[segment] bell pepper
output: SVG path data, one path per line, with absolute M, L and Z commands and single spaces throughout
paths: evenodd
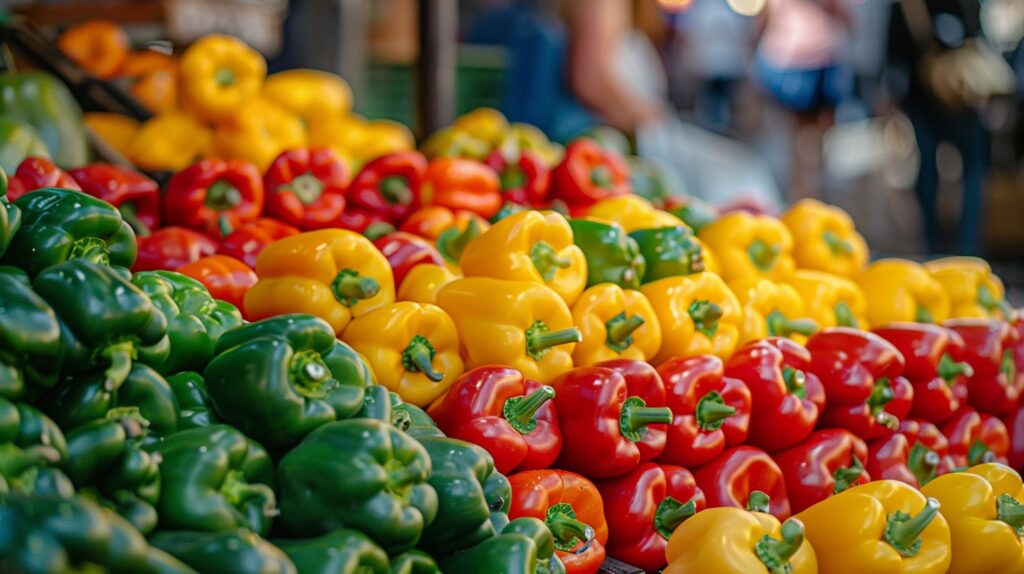
M 581 336 L 579 329 L 573 326 L 570 312 L 564 301 L 551 289 L 536 283 L 473 277 L 455 280 L 441 288 L 437 295 L 437 303 L 454 321 L 461 340 L 466 369 L 491 364 L 499 364 L 521 371 L 526 378 L 546 383 L 572 368 L 572 353 Z
M 296 567 L 284 552 L 255 533 L 242 529 L 221 532 L 164 531 L 156 534 L 150 539 L 150 543 L 191 567 L 201 571 L 232 572 L 238 574 L 296 574 Z
M 123 114 L 106 112 L 86 112 L 83 117 L 84 125 L 101 140 L 126 158 L 130 152 L 130 144 L 138 132 L 141 123 L 134 118 Z
M 547 468 L 555 461 L 561 449 L 562 437 L 553 399 L 555 393 L 553 388 L 525 378 L 522 374 L 514 369 L 497 366 L 486 366 L 471 370 L 456 379 L 443 398 L 430 409 L 430 415 L 446 435 L 480 445 L 491 454 L 498 472 L 505 474 L 515 471 Z
M 487 107 L 479 107 L 454 119 L 451 124 L 452 129 L 457 130 L 492 145 L 499 144 L 509 127 L 507 118 L 498 110 Z
M 817 200 L 808 198 L 794 203 L 780 218 L 790 231 L 794 240 L 794 248 L 793 255 L 798 267 L 821 271 L 844 277 L 854 277 L 866 266 L 868 259 L 867 245 L 864 239 L 856 230 L 852 218 L 840 208 L 825 204 Z
M 183 266 L 213 255 L 218 249 L 217 243 L 207 235 L 184 227 L 170 226 L 160 229 L 145 237 L 139 237 L 137 241 L 137 257 L 131 269 L 135 272 L 163 270 L 177 270 Z
M 981 414 L 968 407 L 964 407 L 940 427 L 943 434 L 947 437 L 949 444 L 949 454 L 956 468 L 972 466 L 985 462 L 1006 462 L 1006 456 L 1009 451 L 1010 443 L 1008 430 L 1001 420 L 990 415 Z
M 171 69 L 155 70 L 133 79 L 129 91 L 144 108 L 154 113 L 159 113 L 173 110 L 177 107 L 178 95 L 178 79 L 176 62 Z M 145 50 L 146 52 L 155 53 L 151 50 Z
M 0 168 L 13 173 L 21 163 L 33 156 L 49 158 L 50 154 L 40 136 L 28 122 L 17 119 L 0 115 L 0 137 L 4 143 L 0 148 Z
M 712 355 L 702 355 L 693 357 L 672 359 L 660 365 L 658 371 L 666 387 L 667 405 L 673 412 L 673 420 L 668 428 L 665 450 L 656 459 L 659 463 L 677 465 L 693 468 L 710 461 L 727 448 L 744 443 L 748 436 L 751 413 L 751 393 L 740 379 L 724 376 L 724 366 L 722 360 Z
M 431 205 L 418 208 L 408 215 L 399 227 L 400 231 L 411 233 L 432 241 L 436 241 L 442 233 L 454 227 L 460 232 L 468 227 L 470 221 L 475 221 L 481 233 L 490 227 L 488 221 L 470 211 L 464 210 L 455 211 L 438 205 Z
M 870 264 L 862 273 L 855 278 L 870 302 L 867 311 L 867 319 L 871 328 L 880 327 L 892 322 L 911 322 L 940 323 L 949 317 L 950 309 L 949 298 L 939 282 L 930 276 L 926 269 L 918 263 L 900 259 L 883 259 Z
M 581 331 L 582 339 L 573 352 L 574 365 L 583 366 L 617 358 L 640 360 L 645 360 L 656 355 L 661 345 L 661 329 L 652 307 L 641 292 L 622 288 L 612 283 L 597 284 L 585 290 L 572 306 L 573 321 Z
M 293 446 L 312 430 L 328 422 L 353 416 L 362 406 L 365 386 L 375 383 L 369 365 L 349 346 L 335 339 L 333 330 L 323 320 L 307 315 L 283 315 L 235 328 L 221 336 L 214 349 L 214 357 L 206 367 L 204 374 L 207 389 L 219 415 L 228 423 L 275 451 Z
M 307 126 L 323 119 L 350 113 L 352 105 L 352 92 L 345 80 L 334 74 L 312 69 L 291 69 L 269 75 L 263 85 L 262 94 L 288 109 L 293 113 L 301 117 Z
M 679 218 L 695 233 L 699 233 L 702 229 L 716 220 L 719 215 L 715 207 L 708 203 L 693 196 L 681 195 L 673 195 L 664 201 L 662 207 L 665 211 Z
M 439 558 L 439 563 L 446 572 L 468 572 L 473 571 L 496 572 L 512 572 L 526 574 L 566 574 L 566 568 L 557 556 L 551 531 L 544 522 L 535 518 L 521 518 L 512 521 L 502 529 L 501 534 L 489 539 L 466 551 Z M 395 569 L 399 559 L 392 557 L 392 573 L 401 574 L 403 571 Z M 436 574 L 432 571 L 421 572 L 417 570 L 411 574 Z
M 805 304 L 806 314 L 822 328 L 828 328 L 837 326 L 858 328 L 867 326 L 865 315 L 867 304 L 864 294 L 856 283 L 848 278 L 808 269 L 798 269 L 782 281 L 794 288 Z
M 448 126 L 433 133 L 423 142 L 420 148 L 427 158 L 431 159 L 442 158 L 464 158 L 482 162 L 490 151 L 492 146 L 487 142 L 463 130 Z
M 855 487 L 815 505 L 795 517 L 805 524 L 805 536 L 815 548 L 821 572 L 845 572 L 878 571 L 935 574 L 946 572 L 951 560 L 949 524 L 939 512 L 940 504 L 936 499 L 926 497 L 911 486 L 896 481 L 882 480 Z
M 797 291 L 787 284 L 762 278 L 748 277 L 730 281 L 728 285 L 744 308 L 744 320 L 739 339 L 742 343 L 768 337 L 786 337 L 803 344 L 807 337 L 816 332 L 819 326 L 815 321 L 806 317 L 803 301 Z
M 154 116 L 143 123 L 128 144 L 128 158 L 139 168 L 151 170 L 183 170 L 201 158 L 210 154 L 213 148 L 213 131 L 189 112 L 178 110 L 171 110 Z
M 45 494 L 37 488 L 38 477 L 48 472 L 64 481 L 70 487 L 70 482 L 56 467 L 66 464 L 68 457 L 67 443 L 64 434 L 53 420 L 27 404 L 11 402 L 0 397 L 0 451 L 3 455 L 3 461 L 0 465 L 0 495 L 5 495 L 11 491 L 29 494 Z
M 606 553 L 604 546 L 608 539 L 608 527 L 600 494 L 595 485 L 580 475 L 562 470 L 533 470 L 518 473 L 509 477 L 512 490 L 512 498 L 508 516 L 513 520 L 524 517 L 539 519 L 546 524 L 554 538 L 555 555 L 564 563 L 566 574 L 595 574 L 604 560 Z
M 409 301 L 424 304 L 437 304 L 437 293 L 447 284 L 459 278 L 456 274 L 445 266 L 441 265 L 424 264 L 415 266 L 407 272 L 398 289 L 395 300 L 402 301 Z
M 952 574 L 1015 572 L 1024 570 L 1024 548 L 1020 535 L 1024 522 L 1020 501 L 1024 492 L 1019 474 L 1010 468 L 998 464 L 988 463 L 969 469 L 965 472 L 948 474 L 938 478 L 922 488 L 922 493 L 939 501 L 943 515 L 948 522 L 951 536 L 951 561 L 948 572 Z
M 926 484 L 937 476 L 953 471 L 957 466 L 956 462 L 949 454 L 949 441 L 936 425 L 926 421 L 914 419 L 905 419 L 900 422 L 897 434 L 904 436 L 907 440 L 909 447 L 909 451 L 907 455 L 907 466 L 917 480 L 918 484 Z
M 245 294 L 259 279 L 251 268 L 241 261 L 226 255 L 210 255 L 179 267 L 176 271 L 199 281 L 207 289 L 213 298 L 229 303 L 237 309 L 242 307 Z
M 1024 388 L 1024 372 L 1018 373 L 1013 348 L 1016 343 L 1017 332 L 1007 323 L 992 319 L 952 319 L 943 324 L 962 337 L 964 344 L 962 348 L 953 350 L 953 358 L 967 363 L 972 371 L 967 383 L 967 403 L 980 411 L 1000 415 L 1007 414 L 1015 407 Z
M 587 273 L 586 288 L 605 283 L 612 283 L 626 289 L 635 289 L 639 287 L 646 271 L 645 259 L 641 254 L 636 240 L 626 234 L 619 224 L 608 223 L 587 219 L 571 219 L 569 223 L 573 237 L 573 242 L 583 251 L 586 261 Z
M 493 170 L 485 165 L 476 161 L 452 157 L 431 160 L 424 173 L 415 202 L 416 206 L 437 205 L 454 210 L 465 210 L 473 212 L 485 218 L 489 218 L 499 210 L 502 204 L 502 197 L 499 178 Z
M 875 334 L 842 327 L 820 331 L 808 340 L 807 347 L 812 357 L 809 370 L 819 378 L 825 390 L 827 406 L 822 413 L 820 424 L 849 430 L 859 437 L 868 440 L 887 436 L 895 430 L 900 420 L 908 414 L 912 404 L 913 388 L 905 378 L 900 376 L 905 364 L 903 357 L 893 345 Z
M 781 280 L 789 276 L 795 269 L 793 254 L 793 238 L 787 227 L 780 221 L 769 216 L 738 211 L 727 214 L 701 230 L 699 236 L 716 255 L 720 262 L 723 278 L 730 281 L 741 278 L 758 277 Z
M 954 360 L 952 355 L 963 356 L 964 341 L 957 332 L 940 326 L 918 323 L 892 323 L 885 327 L 875 329 L 874 333 L 892 343 L 905 359 L 904 374 L 914 387 L 912 406 L 908 415 L 935 423 L 940 423 L 950 418 L 961 406 L 967 404 L 968 388 L 965 382 L 974 371 L 968 362 Z
M 21 224 L 0 261 L 4 265 L 12 265 L 22 268 L 32 277 L 49 267 L 74 259 L 87 260 L 101 264 L 129 267 L 134 263 L 136 255 L 136 241 L 131 228 L 114 207 L 103 201 L 76 191 L 54 188 L 44 188 L 24 195 L 13 203 L 21 211 Z
M 263 210 L 264 202 L 263 181 L 257 168 L 250 163 L 209 159 L 198 162 L 175 174 L 168 183 L 164 198 L 164 209 L 168 223 L 206 232 L 215 236 L 227 236 L 241 224 L 257 218 Z
M 494 149 L 483 162 L 499 175 L 503 200 L 528 207 L 540 206 L 546 199 L 550 188 L 551 172 L 546 162 L 539 154 L 530 150 L 517 149 L 513 154 L 499 149 Z
M 5 172 L 0 168 L 0 257 L 2 257 L 11 241 L 19 229 L 21 224 L 21 210 L 16 206 L 11 204 L 9 199 L 6 195 L 8 190 L 8 180 Z
M 254 164 L 262 172 L 267 171 L 280 154 L 307 146 L 328 149 L 330 147 L 313 145 L 307 140 L 305 127 L 300 118 L 285 108 L 266 98 L 257 97 L 246 101 L 228 115 L 218 121 L 215 128 L 214 139 L 217 155 L 230 160 L 238 160 Z
M 253 98 L 259 93 L 266 75 L 266 64 L 262 56 L 239 39 L 214 33 L 194 42 L 182 55 L 180 62 L 180 84 L 182 103 L 186 108 L 207 121 L 215 121 L 227 117 L 245 102 Z
M 82 188 L 83 192 L 111 204 L 119 210 L 123 218 L 139 236 L 146 236 L 160 225 L 160 192 L 158 184 L 152 179 L 133 170 L 105 163 L 95 163 L 71 170 L 70 174 Z
M 814 432 L 808 438 L 798 445 L 774 454 L 774 459 L 782 471 L 792 510 L 799 512 L 831 496 L 854 486 L 868 482 L 871 478 L 864 466 L 868 460 L 868 446 L 860 439 L 843 429 L 827 429 Z
M 629 194 L 631 189 L 627 166 L 622 157 L 613 151 L 602 148 L 599 144 L 588 138 L 579 138 L 568 145 L 562 160 L 553 170 L 551 175 L 552 197 L 563 201 L 571 206 L 576 205 L 587 207 L 603 199 L 615 196 Z
M 988 263 L 977 257 L 949 257 L 930 261 L 924 264 L 925 268 L 947 293 L 950 303 L 950 317 L 988 318 L 1012 321 L 1015 315 L 1013 308 L 1005 298 L 1005 290 L 1001 280 L 993 274 Z
M 30 156 L 22 161 L 10 178 L 7 199 L 12 202 L 29 192 L 44 188 L 51 187 L 81 191 L 81 187 L 70 174 L 61 169 L 46 157 Z
M 351 157 L 354 164 L 361 165 L 383 155 L 415 149 L 415 141 L 411 130 L 402 123 L 388 120 L 366 120 L 355 114 L 347 114 L 323 119 L 307 126 L 310 145 L 332 147 L 341 154 Z
M 481 228 L 478 216 L 467 219 L 465 226 L 453 225 L 439 234 L 436 241 L 436 246 L 446 265 L 454 271 L 461 271 L 459 264 L 466 247 L 488 228 Z
M 647 283 L 671 277 L 695 274 L 705 270 L 704 250 L 690 230 L 683 226 L 641 229 L 633 232 L 628 235 L 635 240 L 640 250 L 640 254 L 646 264 L 641 283 Z
M 393 275 L 387 260 L 368 239 L 352 231 L 336 229 L 326 229 L 293 235 L 277 241 L 263 250 L 258 257 L 256 271 L 260 279 L 246 294 L 244 305 L 246 315 L 251 321 L 286 313 L 308 313 L 326 320 L 337 334 L 341 333 L 352 318 L 363 315 L 375 309 L 394 302 L 395 290 Z
M 260 217 L 244 224 L 237 228 L 222 241 L 217 253 L 233 257 L 243 262 L 251 268 L 255 270 L 257 257 L 265 247 L 276 241 L 300 233 L 297 228 L 274 219 Z
M 29 285 L 10 275 L 0 274 L 0 347 L 5 350 L 0 355 L 0 397 L 17 398 L 26 394 L 33 395 L 32 388 L 48 388 L 56 384 L 60 376 L 64 349 L 61 339 L 61 327 L 53 310 L 45 300 L 34 292 Z
M 708 271 L 691 275 L 666 278 L 642 285 L 640 291 L 646 296 L 657 316 L 662 330 L 662 345 L 652 362 L 660 364 L 672 358 L 711 354 L 724 358 L 728 357 L 737 346 L 743 311 L 736 297 L 719 276 Z
M 544 132 L 536 126 L 521 122 L 512 122 L 505 131 L 503 139 L 499 147 L 510 146 L 538 154 L 548 167 L 558 164 L 564 154 L 564 148 L 560 144 L 550 141 Z
M 708 507 L 730 506 L 770 514 L 781 520 L 789 517 L 791 513 L 786 484 L 782 471 L 770 455 L 752 446 L 743 445 L 729 448 L 708 463 L 699 467 L 693 471 L 698 486 L 704 493 Z
M 655 208 L 647 199 L 634 195 L 621 195 L 600 200 L 589 207 L 585 212 L 588 218 L 619 224 L 627 232 L 631 234 L 637 231 L 648 229 L 681 227 L 690 231 L 685 223 L 675 216 Z
M 347 197 L 351 205 L 380 214 L 384 220 L 396 225 L 403 221 L 413 212 L 415 198 L 419 196 L 421 183 L 427 168 L 427 160 L 420 153 L 413 151 L 404 151 L 378 157 L 365 164 L 353 180 L 347 193 Z
M 1015 469 L 1019 469 L 1024 468 L 1024 405 L 1017 408 L 1007 416 L 1003 418 L 1004 423 L 1007 428 L 1009 437 L 1009 449 L 1007 454 L 1008 464 Z
M 355 530 L 339 529 L 318 537 L 299 540 L 275 540 L 273 544 L 285 553 L 298 571 L 311 574 L 352 574 L 358 572 L 369 574 L 387 574 L 391 572 L 387 554 L 365 535 Z
M 266 194 L 266 212 L 273 217 L 304 230 L 309 230 L 337 226 L 338 218 L 345 208 L 345 193 L 350 180 L 349 167 L 331 148 L 296 148 L 284 151 L 273 161 L 264 176 L 263 186 Z
M 75 167 L 88 163 L 89 147 L 82 119 L 81 108 L 65 84 L 55 76 L 41 71 L 17 72 L 10 67 L 0 80 L 0 116 L 28 124 L 39 135 L 55 164 L 63 168 Z
M 102 80 L 108 80 L 116 76 L 127 58 L 129 46 L 129 38 L 123 29 L 117 24 L 108 20 L 93 19 L 75 25 L 62 32 L 57 41 L 57 48 L 84 70 Z
M 220 423 L 220 419 L 214 410 L 212 402 L 209 397 L 202 375 L 198 373 L 186 371 L 167 377 L 166 381 L 170 386 L 178 402 L 179 408 L 179 429 L 183 430 L 200 427 L 205 427 Z
M 681 467 L 645 462 L 629 473 L 617 478 L 601 480 L 597 484 L 608 516 L 609 536 L 606 550 L 608 555 L 647 571 L 660 571 L 666 564 L 666 549 L 669 540 L 680 525 L 705 508 L 705 500 L 690 471 Z
M 781 524 L 778 519 L 768 514 L 732 508 L 709 508 L 683 523 L 671 536 L 666 551 L 667 568 L 663 570 L 664 574 L 684 574 L 692 572 L 714 572 L 724 574 L 814 574 L 818 572 L 817 559 L 814 548 L 804 537 L 804 526 L 799 520 L 790 519 Z
M 641 462 L 652 459 L 662 453 L 666 444 L 666 424 L 672 423 L 672 411 L 665 406 L 665 389 L 660 377 L 653 367 L 640 361 L 614 360 L 587 367 L 577 367 L 550 383 L 555 391 L 554 401 L 562 430 L 571 431 L 566 435 L 556 466 L 594 478 L 612 477 L 630 471 Z
M 388 261 L 394 276 L 394 283 L 400 288 L 406 276 L 412 268 L 421 264 L 432 264 L 438 266 L 445 266 L 445 260 L 434 246 L 427 241 L 415 235 L 404 232 L 393 232 L 376 239 L 373 243 Z
M 573 232 L 569 224 L 560 214 L 525 211 L 501 220 L 465 247 L 459 265 L 466 277 L 486 277 L 518 281 L 529 281 L 546 285 L 552 289 L 570 306 L 583 291 L 587 278 L 587 263 L 581 248 L 573 244 Z
M 425 526 L 432 523 L 438 511 L 438 496 L 427 482 L 431 468 L 431 459 L 425 448 L 389 423 L 370 419 L 354 419 L 325 424 L 313 432 L 281 459 L 277 472 L 282 524 L 291 535 L 308 536 L 340 528 L 354 528 L 369 536 L 389 554 L 400 553 L 416 545 Z
M 919 449 L 912 458 L 913 448 L 905 434 L 895 433 L 889 436 L 872 441 L 869 446 L 869 456 L 866 469 L 875 480 L 897 480 L 918 489 L 922 484 L 917 475 L 934 476 L 941 461 L 936 452 L 929 456 L 929 451 Z

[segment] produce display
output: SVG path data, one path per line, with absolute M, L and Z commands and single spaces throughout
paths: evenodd
M 0 182 L 0 572 L 458 573 L 591 574 L 599 571 L 689 573 L 1024 572 L 1024 402 L 1024 319 L 1005 301 L 1003 286 L 984 261 L 973 258 L 869 261 L 866 244 L 844 212 L 811 199 L 798 202 L 781 215 L 716 210 L 659 186 L 655 171 L 595 135 L 558 147 L 530 126 L 510 124 L 496 110 L 474 110 L 414 149 L 384 145 L 352 155 L 311 135 L 349 111 L 313 109 L 328 101 L 281 77 L 263 79 L 263 66 L 234 39 L 201 39 L 173 63 L 185 116 L 202 129 L 249 129 L 228 116 L 268 101 L 308 120 L 293 145 L 280 148 L 239 135 L 237 153 L 182 152 L 165 187 L 125 167 L 25 158 Z M 123 75 L 132 53 L 110 27 L 68 31 L 60 46 L 99 77 Z M 120 62 L 91 59 L 88 41 L 125 51 Z M 226 77 L 231 88 L 215 97 L 203 91 Z

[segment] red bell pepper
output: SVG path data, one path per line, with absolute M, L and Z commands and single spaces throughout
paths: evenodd
M 120 210 L 124 219 L 133 229 L 137 236 L 145 236 L 156 230 L 160 223 L 161 211 L 161 199 L 159 186 L 154 180 L 136 171 L 106 163 L 94 163 L 72 170 L 70 174 L 80 186 L 84 193 L 108 202 Z
M 1001 420 L 993 416 L 979 413 L 968 407 L 962 409 L 940 428 L 949 441 L 949 453 L 957 468 L 969 467 L 984 462 L 1007 462 L 1006 456 L 1010 447 L 1010 438 L 1006 427 Z
M 748 438 L 751 414 L 751 393 L 740 379 L 724 376 L 724 364 L 717 356 L 709 355 L 692 357 L 672 359 L 657 367 L 666 388 L 667 406 L 673 411 L 673 421 L 668 428 L 665 450 L 657 458 L 658 463 L 678 465 L 692 468 L 708 462 L 729 447 L 741 444 Z
M 971 407 L 980 411 L 997 415 L 1009 414 L 1016 405 L 1024 387 L 1024 376 L 1019 376 L 1013 348 L 1017 343 L 1017 331 L 1006 322 L 986 319 L 953 319 L 944 324 L 958 333 L 963 339 L 965 344 L 960 355 L 953 358 L 967 362 L 974 371 L 968 382 L 968 402 Z
M 611 197 L 630 193 L 632 189 L 630 183 L 628 166 L 622 157 L 613 151 L 603 148 L 596 142 L 588 138 L 581 138 L 570 143 L 561 162 L 552 172 L 552 197 L 563 201 L 570 207 L 588 207 L 598 201 Z
M 395 227 L 386 220 L 382 214 L 374 212 L 364 209 L 350 206 L 345 209 L 340 216 L 338 223 L 339 227 L 360 233 L 365 235 L 369 238 L 374 239 L 395 231 Z
M 511 158 L 497 148 L 486 158 L 485 163 L 499 174 L 501 189 L 504 201 L 530 207 L 538 207 L 544 203 L 549 192 L 551 175 L 550 170 L 545 161 L 535 152 L 528 150 L 519 150 L 517 158 Z
M 239 227 L 224 239 L 217 253 L 237 258 L 255 270 L 257 256 L 265 247 L 277 240 L 299 233 L 298 229 L 289 225 L 270 218 L 258 218 Z
M 446 263 L 438 251 L 432 244 L 417 236 L 402 232 L 393 232 L 376 239 L 373 243 L 387 259 L 392 269 L 396 288 L 400 286 L 406 275 L 414 266 L 421 264 L 433 264 L 442 266 Z
M 565 566 L 566 574 L 594 574 L 599 570 L 606 556 L 605 546 L 609 532 L 601 496 L 594 484 L 578 474 L 561 470 L 532 470 L 518 473 L 508 477 L 513 492 L 508 515 L 511 520 L 523 517 L 532 517 L 544 521 L 554 535 L 556 554 Z
M 168 223 L 202 231 L 218 237 L 223 237 L 229 234 L 243 223 L 256 219 L 262 213 L 264 205 L 264 191 L 262 178 L 257 168 L 252 164 L 240 161 L 226 161 L 214 159 L 207 159 L 196 163 L 174 175 L 168 183 L 164 198 L 164 210 Z
M 737 350 L 725 363 L 725 375 L 739 379 L 745 383 L 751 393 L 752 407 L 748 443 L 771 452 L 788 448 L 801 442 L 810 434 L 818 420 L 825 398 L 822 386 L 815 375 L 808 371 L 811 360 L 810 353 L 803 347 L 787 338 L 771 338 L 751 342 Z
M 266 210 L 269 215 L 304 230 L 312 230 L 338 226 L 339 217 L 346 207 L 345 193 L 351 178 L 350 171 L 344 160 L 331 148 L 298 148 L 282 152 L 269 167 L 263 179 L 265 192 Z
M 478 161 L 454 157 L 440 157 L 429 162 L 416 202 L 416 206 L 437 205 L 454 210 L 467 210 L 488 219 L 500 210 L 503 201 L 500 189 L 500 181 L 495 171 Z
M 627 474 L 617 478 L 600 480 L 596 483 L 604 503 L 605 513 L 608 518 L 609 535 L 606 550 L 609 556 L 650 572 L 660 571 L 667 563 L 665 553 L 668 541 L 677 526 L 694 514 L 705 508 L 704 494 L 697 486 L 693 475 L 686 468 L 645 462 Z
M 1007 428 L 1009 437 L 1009 449 L 1007 454 L 1008 464 L 1019 472 L 1024 468 L 1024 405 L 1017 407 L 1012 413 L 1003 419 L 1004 423 Z
M 352 182 L 347 194 L 350 204 L 365 210 L 379 214 L 386 221 L 395 225 L 399 224 L 414 210 L 414 200 L 419 194 L 420 186 L 428 164 L 426 158 L 417 151 L 407 151 L 389 154 L 376 158 L 365 164 Z
M 26 193 L 45 187 L 56 187 L 81 191 L 80 185 L 67 173 L 58 167 L 49 159 L 36 156 L 29 156 L 24 159 L 14 173 L 10 175 L 6 196 L 11 203 Z
M 906 437 L 910 448 L 907 461 L 907 465 L 921 486 L 937 476 L 953 471 L 956 467 L 955 461 L 949 454 L 949 442 L 936 425 L 928 421 L 913 419 L 905 419 L 900 422 L 897 434 Z
M 649 365 L 640 361 L 616 360 L 570 370 L 552 382 L 556 395 L 554 400 L 564 439 L 556 466 L 594 478 L 618 476 L 633 469 L 641 462 L 653 459 L 664 450 L 666 439 L 665 425 L 672 421 L 672 412 L 665 406 L 665 390 L 657 371 Z
M 841 429 L 827 429 L 814 432 L 798 445 L 772 455 L 783 474 L 792 512 L 797 513 L 833 495 L 854 486 L 868 482 L 871 478 L 864 468 L 864 464 L 868 459 L 868 449 L 865 443 L 848 431 Z
M 504 474 L 516 471 L 548 468 L 557 458 L 563 441 L 553 400 L 554 390 L 535 381 L 528 380 L 516 369 L 498 366 L 483 366 L 468 371 L 454 381 L 441 401 L 431 406 L 429 413 L 442 431 L 450 437 L 468 441 L 481 446 L 492 455 L 497 471 Z
M 156 270 L 176 270 L 182 266 L 213 254 L 217 251 L 217 242 L 206 235 L 183 227 L 172 226 L 159 229 L 148 236 L 137 238 L 138 252 L 135 263 L 132 267 L 133 272 Z
M 178 272 L 194 278 L 204 284 L 214 298 L 227 301 L 243 312 L 243 304 L 245 293 L 259 280 L 252 268 L 236 258 L 225 255 L 211 255 L 190 263 L 186 264 L 178 268 Z
M 903 482 L 919 489 L 921 485 L 916 473 L 912 471 L 909 465 L 912 448 L 909 441 L 903 434 L 894 433 L 889 436 L 872 441 L 869 445 L 869 457 L 867 465 L 867 470 L 875 480 L 894 480 Z M 925 451 L 925 458 L 918 461 L 925 466 L 918 471 L 927 473 L 937 461 Z
M 785 479 L 779 466 L 766 452 L 751 446 L 744 445 L 728 449 L 709 463 L 696 469 L 694 473 L 697 484 L 704 493 L 708 507 L 719 507 L 726 506 L 750 509 L 772 514 L 780 520 L 784 520 L 790 516 L 791 510 Z

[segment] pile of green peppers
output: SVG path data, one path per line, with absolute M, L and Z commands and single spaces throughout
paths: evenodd
M 565 573 L 547 526 L 534 518 L 509 519 L 510 485 L 483 448 L 444 436 L 425 413 L 379 385 L 364 358 L 340 340 L 325 321 L 308 315 L 287 315 L 247 324 L 233 305 L 213 298 L 200 282 L 172 271 L 129 272 L 135 258 L 135 236 L 115 207 L 79 192 L 52 187 L 33 191 L 10 203 L 4 196 L 6 177 L 0 177 L 0 572 L 289 573 L 427 574 L 441 572 Z

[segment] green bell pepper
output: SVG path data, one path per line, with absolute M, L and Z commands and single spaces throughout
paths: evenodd
M 296 574 L 297 570 L 289 558 L 278 548 L 254 533 L 243 529 L 236 529 L 224 532 L 161 531 L 150 538 L 151 544 L 201 572 L 241 574 Z
M 0 168 L 0 256 L 3 256 L 11 240 L 20 227 L 21 221 L 21 213 L 19 208 L 8 201 L 6 194 L 8 187 L 8 179 L 5 171 Z
M 277 471 L 282 526 L 294 536 L 310 536 L 341 528 L 352 528 L 367 534 L 389 554 L 396 554 L 414 547 L 419 540 L 424 527 L 434 520 L 438 507 L 437 494 L 427 482 L 431 469 L 430 457 L 422 445 L 387 422 L 370 419 L 353 419 L 328 423 L 315 430 L 280 460 Z
M 157 506 L 161 529 L 179 529 L 212 532 L 225 532 L 244 527 L 259 534 L 269 533 L 276 510 L 276 498 L 272 489 L 272 468 L 267 452 L 234 429 L 224 424 L 180 431 L 147 448 L 162 457 L 160 472 L 162 483 L 162 494 Z
M 496 535 L 505 522 L 511 499 L 511 488 L 507 479 L 495 470 L 493 460 L 489 453 L 479 446 L 460 440 L 448 438 L 424 438 L 419 440 L 431 458 L 431 473 L 428 483 L 437 492 L 438 502 L 437 518 L 424 529 L 418 547 L 435 555 L 447 554 L 470 547 Z M 498 529 L 492 522 L 492 514 L 500 514 Z
M 28 385 L 40 388 L 52 387 L 57 381 L 60 375 L 64 349 L 61 339 L 61 329 L 54 311 L 48 304 L 17 276 L 0 272 L 0 397 L 17 398 L 27 394 Z
M 44 142 L 34 128 L 26 122 L 16 118 L 0 114 L 0 157 L 0 168 L 13 173 L 28 156 L 39 156 L 49 159 L 50 155 Z
M 26 493 L 49 493 L 69 496 L 73 494 L 73 487 L 68 479 L 57 468 L 68 459 L 67 443 L 59 427 L 50 419 L 31 406 L 12 402 L 0 397 L 0 494 L 11 491 Z M 46 469 L 41 473 L 40 468 Z
M 182 430 L 209 426 L 220 422 L 213 409 L 203 378 L 199 373 L 187 371 L 166 378 L 175 395 L 179 406 L 178 426 Z
M 354 418 L 369 418 L 391 423 L 397 428 L 414 438 L 437 437 L 445 437 L 444 433 L 440 430 L 426 412 L 416 406 L 403 402 L 398 394 L 390 391 L 386 387 L 379 385 L 371 385 L 366 388 L 363 406 Z
M 117 388 L 129 375 L 133 361 L 137 357 L 147 365 L 160 364 L 169 349 L 166 318 L 143 292 L 121 276 L 116 270 L 81 259 L 74 259 L 46 269 L 37 276 L 33 285 L 36 292 L 53 307 L 61 323 L 61 334 L 66 353 L 63 372 L 70 375 L 86 372 L 96 368 L 105 369 L 105 385 L 111 389 Z
M 574 243 L 582 249 L 587 261 L 587 287 L 603 283 L 613 283 L 627 289 L 638 289 L 645 273 L 646 263 L 635 240 L 625 233 L 622 227 L 615 223 L 608 223 L 585 219 L 570 219 L 569 223 L 573 231 Z
M 704 270 L 703 254 L 700 244 L 695 241 L 692 232 L 685 227 L 677 226 L 638 230 L 629 234 L 636 242 L 647 264 L 642 280 L 644 284 L 668 277 L 693 274 Z
M 108 203 L 78 191 L 56 188 L 42 188 L 19 197 L 14 203 L 21 211 L 21 227 L 11 242 L 0 263 L 20 267 L 34 277 L 47 268 L 72 259 L 85 259 L 96 263 L 130 268 L 134 264 L 137 252 L 137 245 L 134 233 L 117 208 Z
M 161 374 L 168 375 L 183 371 L 203 369 L 212 358 L 216 342 L 225 331 L 243 324 L 241 313 L 230 303 L 213 298 L 205 286 L 191 277 L 171 271 L 148 271 L 134 274 L 131 281 L 151 298 L 154 304 L 167 318 L 170 353 L 162 364 L 154 365 Z
M 434 559 L 429 555 L 419 551 L 411 550 L 405 553 L 392 557 L 390 561 L 390 574 L 442 574 L 440 569 Z
M 310 315 L 295 314 L 280 316 L 241 326 L 224 334 L 216 343 L 216 355 L 206 368 L 204 375 L 207 390 L 219 416 L 273 451 L 283 451 L 293 446 L 311 431 L 325 423 L 354 416 L 362 407 L 366 385 L 374 383 L 372 372 L 362 357 L 346 344 L 336 339 L 333 329 L 324 320 Z
M 709 225 L 718 219 L 718 214 L 716 209 L 711 205 L 701 200 L 691 196 L 686 196 L 684 200 L 678 196 L 673 200 L 679 204 L 665 209 L 670 213 L 681 219 L 692 229 L 694 233 L 698 233 L 705 227 Z
M 533 518 L 520 518 L 510 522 L 502 531 L 500 535 L 490 538 L 463 552 L 440 558 L 438 562 L 444 572 L 499 572 L 503 574 L 565 574 L 565 567 L 555 554 L 554 540 L 548 527 L 540 520 Z
M 89 160 L 89 150 L 80 107 L 65 85 L 53 75 L 38 71 L 15 73 L 11 70 L 0 76 L 0 114 L 21 120 L 32 126 L 39 135 L 56 164 L 64 168 L 73 168 L 86 164 Z
M 355 530 L 340 529 L 315 538 L 296 540 L 279 540 L 274 542 L 292 561 L 301 574 L 390 574 L 389 560 L 386 553 L 365 535 Z

